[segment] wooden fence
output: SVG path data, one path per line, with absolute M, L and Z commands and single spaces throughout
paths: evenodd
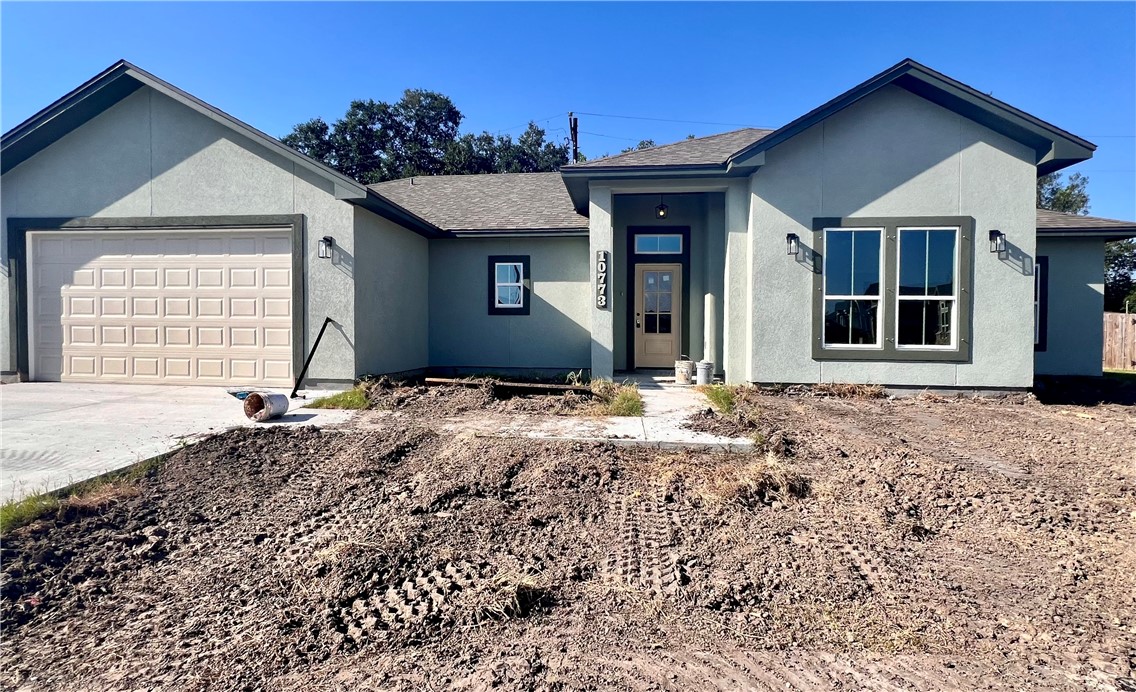
M 1104 317 L 1104 369 L 1136 370 L 1136 314 L 1112 313 L 1105 312 Z

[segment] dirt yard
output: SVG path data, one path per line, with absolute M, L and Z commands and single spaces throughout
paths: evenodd
M 133 493 L 84 506 L 13 532 L 3 542 L 1 685 L 10 689 L 579 689 L 1005 689 L 1136 690 L 1136 408 L 1043 405 L 1024 397 L 1006 400 L 874 400 L 756 395 L 744 400 L 743 426 L 769 450 L 754 456 L 671 453 L 602 444 L 570 444 L 437 435 L 422 412 L 369 413 L 343 430 L 265 427 L 231 432 L 179 452 Z

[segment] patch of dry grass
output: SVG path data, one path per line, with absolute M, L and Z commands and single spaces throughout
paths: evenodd
M 470 619 L 475 623 L 527 617 L 533 611 L 551 604 L 551 585 L 542 580 L 539 576 L 511 571 L 501 571 L 492 578 L 461 591 L 455 598 L 455 604 L 462 608 Z
M 771 455 L 767 455 L 765 459 L 748 461 L 740 464 L 728 464 L 709 469 L 704 473 L 686 480 L 689 490 L 705 507 L 735 506 L 750 509 L 771 505 L 775 502 L 787 504 L 806 497 L 810 494 L 810 483 L 808 479 L 785 465 Z
M 816 396 L 828 396 L 838 398 L 861 399 L 879 399 L 887 396 L 883 386 L 872 384 L 838 383 L 837 382 L 814 384 L 811 389 Z
M 728 414 L 734 411 L 737 401 L 736 393 L 738 388 L 735 386 L 715 384 L 716 385 L 701 385 L 695 388 L 707 397 L 713 407 L 721 414 Z
M 585 412 L 597 415 L 638 417 L 643 415 L 643 400 L 636 384 L 628 382 L 620 384 L 610 380 L 598 379 L 590 382 L 590 387 L 594 401 L 593 406 L 587 408 Z

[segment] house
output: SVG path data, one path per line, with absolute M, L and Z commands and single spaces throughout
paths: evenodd
M 422 177 L 363 186 L 127 62 L 118 63 L 2 136 L 0 208 L 6 278 L 0 289 L 0 365 L 7 379 L 291 386 L 326 319 L 332 319 L 306 377 L 307 385 L 347 383 L 364 374 L 436 371 L 555 372 L 583 369 L 600 378 L 635 369 L 672 367 L 678 357 L 712 360 L 727 382 L 868 382 L 899 386 L 1025 388 L 1040 374 L 1100 374 L 1104 241 L 1136 236 L 1136 223 L 1041 212 L 1034 207 L 1036 177 L 1091 158 L 1095 145 L 921 65 L 907 59 L 777 130 L 744 129 L 568 166 L 557 173 Z

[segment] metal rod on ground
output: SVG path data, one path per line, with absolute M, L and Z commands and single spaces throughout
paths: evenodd
M 305 377 L 311 362 L 328 325 L 334 321 L 329 317 L 325 317 L 325 320 L 307 357 L 301 372 L 296 381 L 289 398 L 297 398 L 297 393 Z

